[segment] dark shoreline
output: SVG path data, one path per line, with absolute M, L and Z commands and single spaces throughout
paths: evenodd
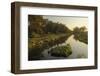
M 39 60 L 41 56 L 41 53 L 46 49 L 58 44 L 64 43 L 65 41 L 71 34 L 70 35 L 64 34 L 59 34 L 55 36 L 59 36 L 56 38 L 50 38 L 52 39 L 48 38 L 50 39 L 45 38 L 45 36 L 41 37 L 42 40 L 40 41 L 39 39 L 37 45 L 32 47 L 27 50 L 29 50 L 28 55 L 28 60 Z

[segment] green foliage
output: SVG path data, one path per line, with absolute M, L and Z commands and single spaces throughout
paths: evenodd
M 29 60 L 33 60 L 37 59 L 36 60 L 41 58 L 42 54 L 41 53 L 46 49 L 58 44 L 65 42 L 65 41 L 72 33 L 74 34 L 74 38 L 84 42 L 87 43 L 88 39 L 87 41 L 87 32 L 85 27 L 77 28 L 79 27 L 74 28 L 73 32 L 67 28 L 64 24 L 50 21 L 47 19 L 43 19 L 43 16 L 37 15 L 29 15 L 28 18 L 29 25 L 28 26 L 28 51 L 29 49 L 28 55 Z M 56 56 L 67 57 L 72 54 L 71 46 L 68 44 L 64 46 L 59 46 L 55 48 L 50 51 L 51 53 L 51 55 Z
M 75 27 L 73 31 L 74 37 L 75 39 L 83 42 L 87 44 L 88 42 L 88 34 L 87 30 L 85 26 L 81 27 L 82 28 Z
M 46 32 L 49 33 L 47 32 L 52 33 L 57 33 L 55 34 L 60 33 L 70 33 L 71 31 L 63 24 L 59 23 L 55 23 L 51 21 L 48 21 L 46 27 Z
M 87 28 L 84 26 L 82 27 L 78 28 L 80 27 L 76 27 L 73 29 L 73 33 L 76 34 L 82 33 L 86 32 Z
M 72 54 L 72 50 L 70 44 L 66 44 L 68 45 L 58 46 L 52 49 L 51 50 L 50 52 L 52 56 L 61 57 L 67 57 Z
M 36 15 L 29 15 L 28 18 L 29 24 L 28 28 L 29 32 L 28 30 L 29 34 L 29 35 L 33 32 L 40 34 L 44 33 L 43 29 L 44 27 L 44 20 L 42 16 Z
M 40 35 L 34 32 L 32 32 L 29 36 L 28 34 L 29 38 L 33 38 L 40 37 Z
M 39 35 L 35 34 L 37 35 L 32 38 L 28 38 L 28 47 L 29 53 L 28 51 L 29 58 L 28 56 L 29 60 L 39 59 L 41 56 L 41 54 L 44 50 L 49 48 L 55 45 L 62 43 L 66 40 L 66 37 L 69 37 L 65 34 L 58 34 L 60 35 L 52 34 Z
M 52 34 L 56 33 L 54 34 L 65 33 L 70 33 L 71 32 L 64 24 L 60 23 L 53 22 L 46 19 L 43 19 L 43 17 L 38 15 L 29 15 L 28 19 L 29 23 L 28 29 L 29 35 L 28 33 L 29 37 L 31 37 L 33 32 L 39 34 L 43 34 L 54 33 Z

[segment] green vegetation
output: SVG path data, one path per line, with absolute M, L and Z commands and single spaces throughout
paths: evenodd
M 53 22 L 46 19 L 43 19 L 43 16 L 35 15 L 29 15 L 28 19 L 29 23 L 28 28 L 28 50 L 29 50 L 28 54 L 29 58 L 28 56 L 29 60 L 41 59 L 39 58 L 43 55 L 41 54 L 44 50 L 45 49 L 46 49 L 58 44 L 62 43 L 67 39 L 69 35 L 71 35 L 72 32 L 67 28 L 64 24 L 58 23 Z
M 51 49 L 50 53 L 51 53 L 52 56 L 61 57 L 67 57 L 72 54 L 72 50 L 70 44 L 66 44 L 68 45 L 58 46 L 55 48 Z
M 87 39 L 87 32 L 85 28 L 86 27 L 77 28 L 79 27 L 74 28 L 74 29 L 72 32 L 68 27 L 67 28 L 64 24 L 56 22 L 49 21 L 48 19 L 44 19 L 43 16 L 37 15 L 29 15 L 28 18 L 28 24 L 29 22 L 28 27 L 28 51 L 29 49 L 28 54 L 28 60 L 38 60 L 42 57 L 42 53 L 44 50 L 49 48 L 55 45 L 62 43 L 64 43 L 70 35 L 74 34 L 74 38 L 80 41 L 87 43 L 88 39 L 87 41 L 88 37 Z M 71 46 L 68 44 L 64 46 L 59 46 L 51 50 L 50 52 L 52 56 L 63 57 L 67 57 L 72 54 Z
M 35 59 L 39 59 L 41 56 L 41 54 L 44 50 L 45 49 L 49 48 L 53 46 L 61 43 L 65 41 L 67 36 L 66 34 L 61 34 L 57 35 L 53 34 L 44 34 L 46 35 L 37 36 L 39 37 L 30 38 L 28 39 L 29 43 L 28 41 L 29 45 L 28 43 L 29 53 L 28 51 L 29 55 L 29 58 L 30 60 Z
M 72 33 L 73 32 L 64 25 L 64 24 L 56 22 L 49 21 L 48 19 L 43 19 L 43 16 L 35 15 L 29 15 L 28 19 L 29 23 L 28 30 L 28 34 L 29 38 L 33 38 L 32 34 L 33 35 L 37 35 L 36 34 L 40 35 L 49 34 L 68 34 L 68 35 Z
M 75 27 L 73 32 L 74 36 L 75 39 L 85 43 L 88 44 L 88 33 L 86 29 L 86 27 L 80 27 L 82 28 Z

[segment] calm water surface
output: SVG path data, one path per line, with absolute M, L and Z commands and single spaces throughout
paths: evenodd
M 72 35 L 65 41 L 66 42 L 58 45 L 60 46 L 64 46 L 62 45 L 70 44 L 72 49 L 72 54 L 70 56 L 66 57 L 55 57 L 50 55 L 50 53 L 48 53 L 51 49 L 57 47 L 57 45 L 54 46 L 50 48 L 45 50 L 42 52 L 43 56 L 42 60 L 43 59 L 61 59 L 65 58 L 70 59 L 83 58 L 87 58 L 88 56 L 88 48 L 87 44 L 79 41 L 80 40 L 75 40 L 74 37 L 74 35 Z

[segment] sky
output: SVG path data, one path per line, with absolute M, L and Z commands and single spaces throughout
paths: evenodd
M 44 19 L 47 19 L 54 22 L 58 22 L 64 24 L 66 25 L 64 26 L 66 26 L 71 30 L 73 30 L 73 28 L 78 27 L 86 26 L 84 27 L 88 28 L 88 17 L 80 17 L 76 16 L 78 17 L 72 16 L 74 17 L 68 16 L 43 16 Z

